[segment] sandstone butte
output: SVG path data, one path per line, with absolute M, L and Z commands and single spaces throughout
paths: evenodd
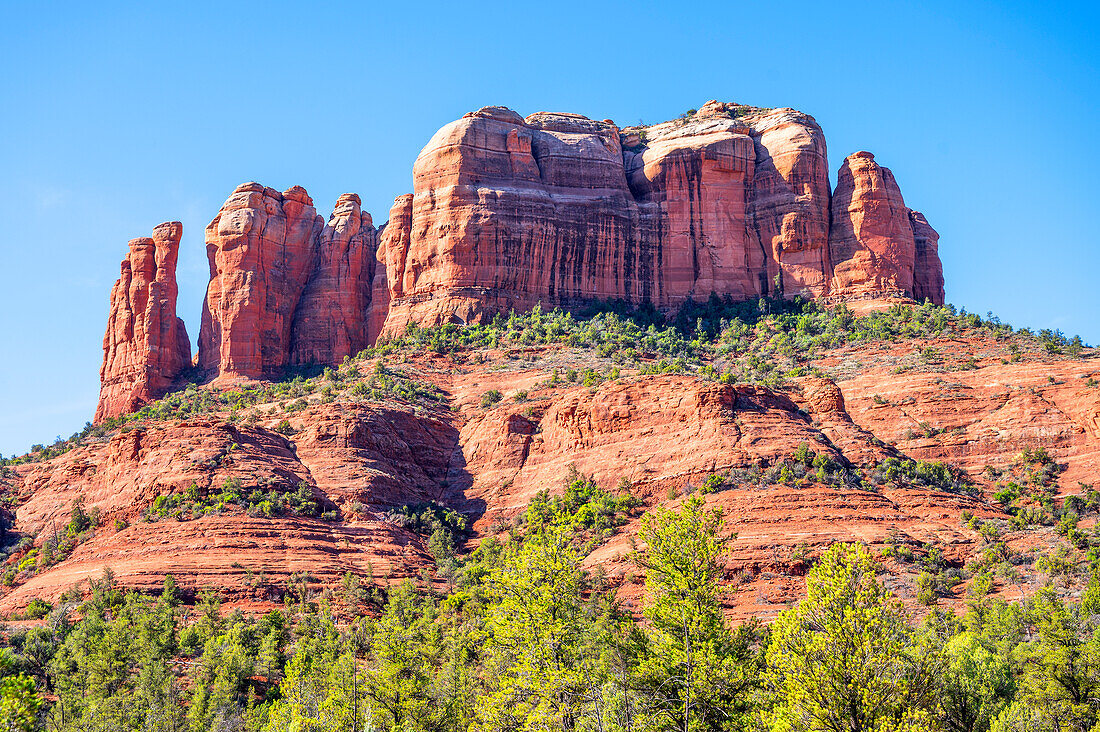
M 946 461 L 964 470 L 976 489 L 970 494 L 910 486 L 875 489 L 805 480 L 736 483 L 705 497 L 737 535 L 728 564 L 731 615 L 771 617 L 797 596 L 809 558 L 835 540 L 860 540 L 876 547 L 938 548 L 955 567 L 981 555 L 988 543 L 968 517 L 1008 519 L 993 494 L 998 470 L 1010 476 L 1022 451 L 1043 447 L 1060 466 L 1054 492 L 1069 496 L 1100 470 L 1100 368 L 1090 348 L 1080 357 L 1050 353 L 1035 336 L 1002 336 L 964 322 L 940 332 L 828 347 L 804 356 L 790 376 L 771 386 L 716 381 L 723 355 L 685 373 L 659 373 L 659 356 L 641 351 L 625 362 L 582 346 L 508 344 L 439 354 L 420 348 L 364 360 L 355 354 L 408 326 L 480 321 L 513 309 L 619 300 L 672 312 L 690 300 L 805 296 L 863 311 L 886 304 L 945 299 L 937 236 L 922 214 L 907 208 L 892 173 L 863 151 L 846 158 L 831 192 L 823 135 L 807 114 L 710 103 L 687 119 L 626 129 L 574 115 L 540 113 L 524 118 L 504 108 L 485 108 L 441 128 L 415 161 L 413 193 L 397 197 L 387 224 L 376 228 L 355 194 L 341 196 L 326 224 L 303 188 L 279 192 L 251 182 L 237 188 L 205 231 L 210 277 L 195 361 L 176 309 L 175 264 L 183 228 L 172 222 L 133 242 L 112 294 L 97 422 L 107 421 L 103 434 L 50 459 L 28 460 L 0 472 L 11 526 L 41 547 L 79 501 L 99 515 L 98 527 L 61 562 L 28 571 L 26 546 L 7 558 L 10 587 L 0 589 L 0 612 L 16 611 L 38 596 L 49 600 L 111 567 L 121 586 L 154 591 L 170 572 L 191 595 L 211 586 L 242 607 L 270 605 L 293 576 L 327 588 L 348 572 L 382 584 L 421 576 L 435 567 L 425 537 L 403 527 L 390 511 L 433 501 L 457 510 L 472 522 L 465 547 L 506 530 L 541 489 L 557 490 L 577 470 L 611 490 L 622 479 L 644 507 L 676 504 L 710 475 L 776 466 L 804 445 L 846 469 L 866 471 L 888 458 Z M 216 496 L 228 485 L 248 494 L 306 492 L 326 515 L 251 515 L 238 505 L 157 520 L 149 511 L 159 497 Z M 587 560 L 603 569 L 628 603 L 641 594 L 641 575 L 630 559 L 640 511 Z M 1026 559 L 1061 542 L 1052 526 L 1008 533 L 1006 545 Z M 337 374 L 294 386 L 268 385 L 298 366 L 337 365 Z M 893 589 L 912 604 L 919 567 L 892 559 Z M 175 388 L 192 396 L 171 395 L 157 416 L 127 423 L 119 418 Z M 432 399 L 385 391 L 381 385 L 396 378 L 434 390 Z M 183 418 L 172 411 L 205 389 L 211 400 Z M 602 374 L 587 385 L 560 376 L 587 368 Z M 264 398 L 237 408 L 240 389 L 260 389 Z M 1042 583 L 1041 571 L 1024 568 L 1021 583 Z M 998 581 L 997 592 L 1015 598 L 1022 588 Z M 964 603 L 965 586 L 942 602 Z
M 504 107 L 486 107 L 442 127 L 425 146 L 413 165 L 413 192 L 396 198 L 388 223 L 376 229 L 355 193 L 341 196 L 326 224 L 301 186 L 280 192 L 257 183 L 244 183 L 233 192 L 205 231 L 210 276 L 198 339 L 197 371 L 212 380 L 282 377 L 290 367 L 337 364 L 386 335 L 402 334 L 408 325 L 480 322 L 494 315 L 541 305 L 569 308 L 602 301 L 650 303 L 665 313 L 714 295 L 735 300 L 798 295 L 830 301 L 900 299 L 945 301 L 937 234 L 922 215 L 907 208 L 892 174 L 865 151 L 853 154 L 841 165 L 836 191 L 830 191 L 824 134 L 811 116 L 789 109 L 762 109 L 712 101 L 688 117 L 656 125 L 625 128 L 573 114 L 539 112 L 524 118 Z M 98 421 L 123 414 L 164 393 L 190 364 L 150 335 L 111 335 L 135 307 L 127 298 L 112 298 Z M 161 310 L 175 307 L 174 273 L 167 269 L 155 280 L 164 283 Z

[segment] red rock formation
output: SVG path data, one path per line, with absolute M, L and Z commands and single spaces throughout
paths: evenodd
M 211 278 L 204 305 L 199 340 L 198 366 L 210 375 L 257 377 L 279 375 L 289 363 L 292 326 L 297 305 L 313 271 L 316 240 L 324 225 L 306 191 L 297 185 L 282 193 L 253 182 L 239 185 L 205 231 Z M 309 346 L 303 341 L 303 353 L 309 353 Z
M 840 169 L 832 203 L 832 221 L 830 235 L 830 251 L 833 262 L 832 294 L 848 296 L 900 292 L 912 295 L 916 247 L 907 209 L 900 190 L 890 170 L 879 165 L 870 152 L 861 151 L 849 156 Z
M 290 363 L 296 365 L 340 363 L 345 356 L 356 354 L 370 345 L 368 321 L 370 316 L 376 264 L 377 235 L 370 214 L 361 211 L 359 195 L 345 193 L 338 200 L 333 213 L 318 240 L 314 268 L 295 311 L 290 343 Z
M 528 309 L 539 303 L 571 307 L 597 301 L 648 302 L 667 312 L 714 294 L 739 301 L 770 295 L 852 298 L 883 294 L 943 301 L 942 272 L 937 253 L 938 237 L 920 214 L 908 211 L 890 171 L 877 165 L 870 153 L 857 153 L 844 162 L 832 206 L 832 230 L 825 139 L 813 118 L 790 109 L 766 110 L 711 101 L 690 116 L 658 125 L 621 130 L 613 123 L 570 114 L 536 113 L 525 119 L 503 107 L 486 107 L 440 129 L 414 164 L 414 194 L 397 197 L 384 233 L 375 229 L 355 194 L 343 195 L 326 227 L 302 187 L 281 193 L 251 182 L 237 188 L 205 230 L 211 275 L 200 328 L 198 365 L 209 377 L 276 377 L 290 366 L 336 363 L 372 344 L 382 332 L 399 333 L 412 323 L 476 322 L 499 312 Z M 128 401 L 123 384 L 139 380 L 105 364 L 105 398 L 117 414 L 150 397 L 141 391 Z M 154 358 L 152 378 L 171 378 L 179 370 Z M 141 355 L 119 357 L 145 369 Z
M 934 303 L 942 305 L 945 301 L 944 280 L 942 266 L 938 253 L 939 234 L 930 226 L 922 213 L 910 210 L 909 216 L 913 231 L 916 249 L 913 297 L 918 300 L 929 300 Z
M 537 303 L 567 306 L 590 300 L 648 301 L 670 311 L 689 299 L 704 300 L 713 292 L 740 300 L 771 292 L 778 273 L 785 292 L 823 293 L 828 283 L 827 231 L 829 193 L 824 140 L 813 118 L 791 110 L 768 111 L 710 102 L 691 118 L 622 133 L 611 121 L 597 122 L 578 115 L 537 113 L 525 119 L 505 108 L 488 106 L 437 131 L 414 164 L 414 194 L 397 199 L 378 253 L 389 275 L 390 309 L 384 330 L 399 333 L 411 319 L 423 325 L 478 320 L 499 311 L 528 308 Z
M 806 292 L 817 297 L 827 292 L 831 270 L 828 245 L 830 191 L 825 137 L 812 117 L 789 109 L 780 109 L 767 114 L 753 123 L 756 163 L 748 209 L 759 244 L 767 255 L 767 275 L 769 284 L 781 273 L 780 291 L 788 296 Z
M 446 465 L 455 439 L 450 425 L 429 419 L 421 425 L 415 415 L 370 409 L 327 411 L 301 435 L 303 459 L 287 438 L 261 426 L 238 426 L 214 418 L 155 424 L 114 435 L 110 440 L 68 453 L 55 463 L 37 465 L 23 475 L 23 484 L 32 493 L 18 508 L 19 528 L 45 539 L 51 527 L 64 526 L 75 499 L 101 513 L 100 528 L 63 563 L 3 597 L 11 608 L 37 596 L 55 598 L 58 592 L 101 574 L 107 565 L 121 577 L 125 586 L 152 592 L 172 572 L 189 592 L 210 586 L 241 601 L 272 600 L 265 592 L 285 583 L 292 573 L 307 571 L 325 584 L 336 584 L 348 570 L 362 576 L 412 577 L 431 560 L 420 538 L 372 515 L 356 516 L 346 498 L 363 495 L 378 506 L 379 492 L 416 497 L 426 473 L 438 481 L 439 463 Z M 340 523 L 302 516 L 252 517 L 239 510 L 231 515 L 195 517 L 189 513 L 163 521 L 148 521 L 141 515 L 157 496 L 193 492 L 200 496 L 217 495 L 227 480 L 237 480 L 246 493 L 254 490 L 292 492 L 304 481 L 326 508 L 342 505 L 346 511 Z M 273 584 L 264 587 L 245 579 L 262 574 Z M 440 455 L 432 454 L 433 439 L 439 443 Z
M 750 385 L 729 385 L 686 374 L 646 375 L 624 366 L 622 376 L 590 386 L 549 381 L 551 370 L 592 364 L 593 352 L 546 346 L 462 355 L 460 362 L 432 354 L 402 353 L 400 370 L 439 385 L 448 400 L 441 406 L 357 397 L 352 385 L 331 404 L 319 392 L 305 396 L 306 408 L 290 414 L 291 435 L 272 431 L 285 414 L 269 414 L 274 404 L 256 404 L 249 419 L 231 424 L 226 410 L 183 421 L 152 421 L 46 460 L 18 465 L 0 477 L 15 514 L 14 529 L 41 542 L 67 521 L 74 499 L 98 510 L 102 520 L 66 560 L 35 572 L 15 572 L 14 588 L 0 588 L 0 611 L 20 609 L 35 596 L 50 600 L 110 565 L 120 586 L 153 591 L 171 571 L 185 590 L 213 586 L 236 602 L 254 602 L 260 590 L 245 580 L 263 572 L 275 589 L 303 570 L 331 585 L 347 572 L 395 582 L 434 567 L 423 537 L 414 536 L 386 517 L 393 506 L 434 500 L 469 515 L 474 533 L 466 548 L 509 524 L 538 490 L 559 491 L 572 465 L 612 489 L 624 476 L 645 507 L 678 504 L 687 485 L 699 486 L 713 472 L 739 471 L 734 484 L 704 497 L 708 505 L 724 509 L 727 528 L 737 532 L 729 565 L 740 589 L 728 596 L 738 616 L 772 617 L 802 591 L 800 557 L 838 541 L 932 543 L 960 564 L 981 556 L 986 542 L 962 520 L 962 512 L 1003 520 L 984 466 L 1007 467 L 1027 448 L 1044 447 L 1065 470 L 1057 476 L 1059 495 L 1077 494 L 1100 468 L 1100 390 L 1088 384 L 1098 375 L 1095 359 L 1051 356 L 1036 341 L 1011 362 L 1007 344 L 977 330 L 940 337 L 854 344 L 815 355 L 806 367 L 826 376 L 804 377 L 778 391 Z M 843 464 L 870 466 L 892 455 L 951 462 L 969 471 L 986 496 L 954 495 L 915 486 L 871 491 L 860 485 L 823 484 L 809 476 L 764 480 L 757 469 L 789 456 L 803 444 Z M 291 515 L 252 518 L 237 504 L 195 520 L 144 521 L 141 516 L 159 494 L 218 494 L 227 479 L 240 480 L 243 493 L 294 490 L 304 481 L 331 514 L 327 520 Z M 591 557 L 629 601 L 642 592 L 629 556 L 639 527 L 635 516 Z M 1004 535 L 1015 552 L 1027 541 L 1030 557 L 1063 543 L 1049 526 Z M 903 600 L 914 600 L 912 564 L 894 575 Z M 945 356 L 913 368 L 913 352 L 927 347 Z M 506 397 L 490 408 L 480 406 L 486 389 L 500 390 Z M 6 560 L 11 571 L 26 557 L 16 553 Z M 1025 582 L 1046 582 L 1032 573 Z
M 104 358 L 100 372 L 101 390 L 95 417 L 96 422 L 131 412 L 164 394 L 179 375 L 191 362 L 190 344 L 183 321 L 176 316 L 177 288 L 175 273 L 182 228 L 178 221 L 158 225 L 151 236 L 129 241 L 129 253 L 121 264 L 121 276 L 112 289 L 107 327 L 103 342 Z
M 703 300 L 712 292 L 730 295 L 736 299 L 752 298 L 768 288 L 764 252 L 751 239 L 746 207 L 755 168 L 756 156 L 750 128 L 718 107 L 708 104 L 687 123 L 671 122 L 645 129 L 646 144 L 636 151 L 627 150 L 623 153 L 627 176 L 643 214 L 643 238 L 649 239 L 655 255 L 649 265 L 657 284 L 657 297 L 651 297 L 658 307 L 674 307 L 692 297 Z M 615 242 L 597 244 L 614 250 Z M 637 302 L 639 298 L 628 293 L 626 299 Z

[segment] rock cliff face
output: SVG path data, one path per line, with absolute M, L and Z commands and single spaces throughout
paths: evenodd
M 377 265 L 376 254 L 378 233 L 356 194 L 342 194 L 326 226 L 305 190 L 296 186 L 281 193 L 256 183 L 246 183 L 237 188 L 205 231 L 211 273 L 199 339 L 198 366 L 209 376 L 273 377 L 282 375 L 288 366 L 332 364 L 367 347 L 374 339 L 369 331 Z
M 362 212 L 360 197 L 355 194 L 344 194 L 338 200 L 331 218 L 319 235 L 313 271 L 295 311 L 291 334 L 290 363 L 294 365 L 325 364 L 337 363 L 348 355 L 354 355 L 371 344 L 368 329 L 376 265 L 377 233 L 369 213 Z
M 832 221 L 829 244 L 834 263 L 832 294 L 841 298 L 893 291 L 900 295 L 942 304 L 944 300 L 942 269 L 938 255 L 938 235 L 923 215 L 906 207 L 899 187 L 890 170 L 879 165 L 871 153 L 862 151 L 849 156 L 840 169 L 832 203 Z
M 648 301 L 666 312 L 714 293 L 737 300 L 765 295 L 863 297 L 887 294 L 943 302 L 935 233 L 921 217 L 921 244 L 894 177 L 868 153 L 857 153 L 844 162 L 831 204 L 825 138 L 813 118 L 790 109 L 765 110 L 713 101 L 686 118 L 653 126 L 624 129 L 576 115 L 540 113 L 524 118 L 503 107 L 486 107 L 443 127 L 421 152 L 414 166 L 414 193 L 397 199 L 378 253 L 387 270 L 390 305 L 383 330 L 396 334 L 411 320 L 423 325 L 475 321 L 499 312 L 542 304 L 569 306 L 592 300 Z
M 781 291 L 824 294 L 830 277 L 827 252 L 829 192 L 824 136 L 812 117 L 790 110 L 767 111 L 710 102 L 689 119 L 627 130 L 576 115 L 540 113 L 524 118 L 501 107 L 486 107 L 440 129 L 414 164 L 414 194 L 396 200 L 379 252 L 388 272 L 390 304 L 385 330 L 398 333 L 410 320 L 426 325 L 450 321 L 467 322 L 513 308 L 529 308 L 537 302 L 566 306 L 593 300 L 648 301 L 667 311 L 714 293 L 740 300 Z
M 175 273 L 182 230 L 182 223 L 171 222 L 156 226 L 151 237 L 130 240 L 128 256 L 121 262 L 121 273 L 111 292 L 108 322 L 103 344 L 104 360 L 100 371 L 101 391 L 95 417 L 96 422 L 127 413 L 164 394 L 179 374 L 191 364 L 190 344 L 183 321 L 176 316 L 177 286 Z
M 414 192 L 396 198 L 387 225 L 377 230 L 355 193 L 341 196 L 326 226 L 305 190 L 296 186 L 281 193 L 253 182 L 238 186 L 205 231 L 210 275 L 199 337 L 197 366 L 209 378 L 270 378 L 284 375 L 288 367 L 335 364 L 372 344 L 380 334 L 399 334 L 410 324 L 468 323 L 536 305 L 575 307 L 598 301 L 649 303 L 670 314 L 690 300 L 704 301 L 713 294 L 736 301 L 774 295 L 842 299 L 911 298 L 944 302 L 937 234 L 922 215 L 907 208 L 892 174 L 865 151 L 850 156 L 840 169 L 836 191 L 830 192 L 825 138 L 813 117 L 790 109 L 769 110 L 712 101 L 682 118 L 656 125 L 625 128 L 573 114 L 539 112 L 524 118 L 504 107 L 485 107 L 439 129 L 413 166 Z M 106 347 L 101 415 L 124 413 L 164 386 L 144 384 L 178 374 L 178 349 L 160 356 L 156 337 L 147 346 L 120 346 L 144 335 L 127 335 L 126 316 L 120 314 L 121 331 Z
M 781 274 L 780 288 L 783 293 L 795 294 L 807 291 L 816 297 L 825 293 L 831 268 L 828 244 L 830 191 L 825 140 L 820 128 L 805 115 L 789 110 L 777 110 L 755 123 L 760 135 L 754 135 L 756 166 L 749 206 L 755 232 L 765 252 L 769 254 L 768 281 L 772 282 Z
M 211 278 L 205 301 L 199 338 L 198 366 L 210 375 L 257 377 L 278 375 L 288 364 L 294 313 L 313 270 L 318 235 L 324 226 L 305 190 L 296 186 L 281 193 L 256 183 L 246 183 L 237 188 L 205 230 Z
M 910 210 L 909 217 L 913 230 L 916 251 L 914 277 L 914 298 L 918 300 L 927 299 L 940 305 L 945 301 L 944 280 L 942 266 L 938 253 L 939 234 L 930 226 L 922 213 Z

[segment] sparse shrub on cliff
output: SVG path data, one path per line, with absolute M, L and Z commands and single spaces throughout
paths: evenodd
M 936 461 L 932 462 L 916 461 L 905 458 L 887 458 L 872 469 L 869 476 L 870 482 L 875 485 L 890 485 L 903 488 L 920 487 L 927 489 L 969 495 L 978 495 L 979 491 L 964 470 L 951 465 Z
M 725 477 L 717 474 L 711 474 L 705 478 L 699 487 L 699 492 L 704 495 L 713 493 L 719 490 L 725 485 L 726 479 Z
M 802 485 L 820 484 L 853 489 L 863 489 L 867 487 L 861 475 L 856 471 L 837 461 L 824 453 L 817 453 L 809 448 L 809 443 L 802 442 L 790 457 L 777 460 L 767 467 L 759 465 L 731 470 L 722 483 L 728 485 L 757 485 L 763 487 L 775 484 Z
M 66 527 L 66 534 L 71 537 L 75 537 L 94 525 L 88 514 L 84 511 L 82 499 L 76 499 L 73 503 L 69 522 Z
M 158 495 L 145 511 L 145 519 L 149 521 L 168 519 L 183 521 L 197 519 L 210 514 L 219 514 L 230 509 L 242 511 L 252 518 L 273 518 L 286 515 L 317 516 L 321 514 L 321 506 L 313 498 L 312 487 L 303 481 L 298 483 L 294 490 L 279 490 L 274 479 L 267 480 L 252 488 L 247 488 L 239 477 L 230 477 L 225 479 L 219 492 L 203 492 L 194 482 L 185 492 Z
M 23 613 L 23 617 L 27 619 L 40 619 L 45 617 L 52 611 L 53 607 L 50 603 L 39 598 L 33 598 L 27 605 Z
M 1084 496 L 1069 496 L 1060 509 L 1056 504 L 1058 477 L 1065 468 L 1055 462 L 1043 447 L 1033 449 L 1025 449 L 1010 466 L 1002 470 L 995 470 L 989 477 L 998 479 L 995 488 L 994 499 L 1001 503 L 1005 510 L 1013 516 L 1013 524 L 1020 529 L 1032 524 L 1052 525 L 1066 512 L 1074 513 L 1100 501 L 1091 492 L 1091 486 L 1086 487 Z M 1082 535 L 1075 533 L 1070 540 L 1077 542 L 1082 541 Z
M 467 519 L 461 514 L 436 502 L 432 501 L 426 503 L 408 504 L 390 512 L 387 517 L 392 523 L 424 536 L 429 536 L 436 531 L 443 530 L 449 532 L 454 539 L 465 532 L 467 527 Z
M 483 408 L 491 407 L 501 401 L 503 397 L 500 391 L 493 389 L 482 394 L 480 403 Z
M 575 466 L 571 466 L 564 493 L 559 496 L 553 496 L 545 489 L 536 494 L 523 515 L 524 525 L 529 529 L 537 530 L 541 527 L 555 523 L 563 524 L 599 542 L 625 522 L 640 505 L 640 501 L 624 489 L 616 493 L 605 491 L 592 479 L 576 471 Z

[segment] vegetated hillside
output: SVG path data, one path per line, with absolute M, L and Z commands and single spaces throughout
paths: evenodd
M 348 578 L 379 591 L 409 577 L 420 586 L 446 587 L 466 554 L 489 536 L 503 535 L 529 520 L 528 508 L 563 494 L 577 506 L 579 486 L 599 487 L 613 508 L 585 507 L 582 518 L 602 527 L 585 560 L 636 608 L 645 575 L 632 559 L 643 512 L 700 494 L 737 536 L 724 566 L 729 616 L 772 618 L 803 591 L 803 574 L 833 541 L 863 541 L 882 560 L 889 586 L 908 604 L 959 606 L 975 578 L 1014 599 L 1055 578 L 1059 593 L 1074 595 L 1082 587 L 1098 497 L 1091 485 L 1100 460 L 1100 364 L 1092 350 L 1054 333 L 1033 334 L 951 308 L 901 305 L 858 316 L 842 306 L 829 311 L 811 303 L 762 300 L 755 304 L 692 306 L 672 325 L 647 325 L 654 313 L 577 315 L 537 309 L 477 326 L 414 327 L 332 368 L 280 381 L 193 386 L 4 465 L 5 541 L 0 610 L 17 613 L 37 599 L 49 602 L 111 569 L 116 586 L 156 592 L 170 573 L 187 599 L 213 589 L 229 603 L 261 611 L 293 596 L 335 596 Z

